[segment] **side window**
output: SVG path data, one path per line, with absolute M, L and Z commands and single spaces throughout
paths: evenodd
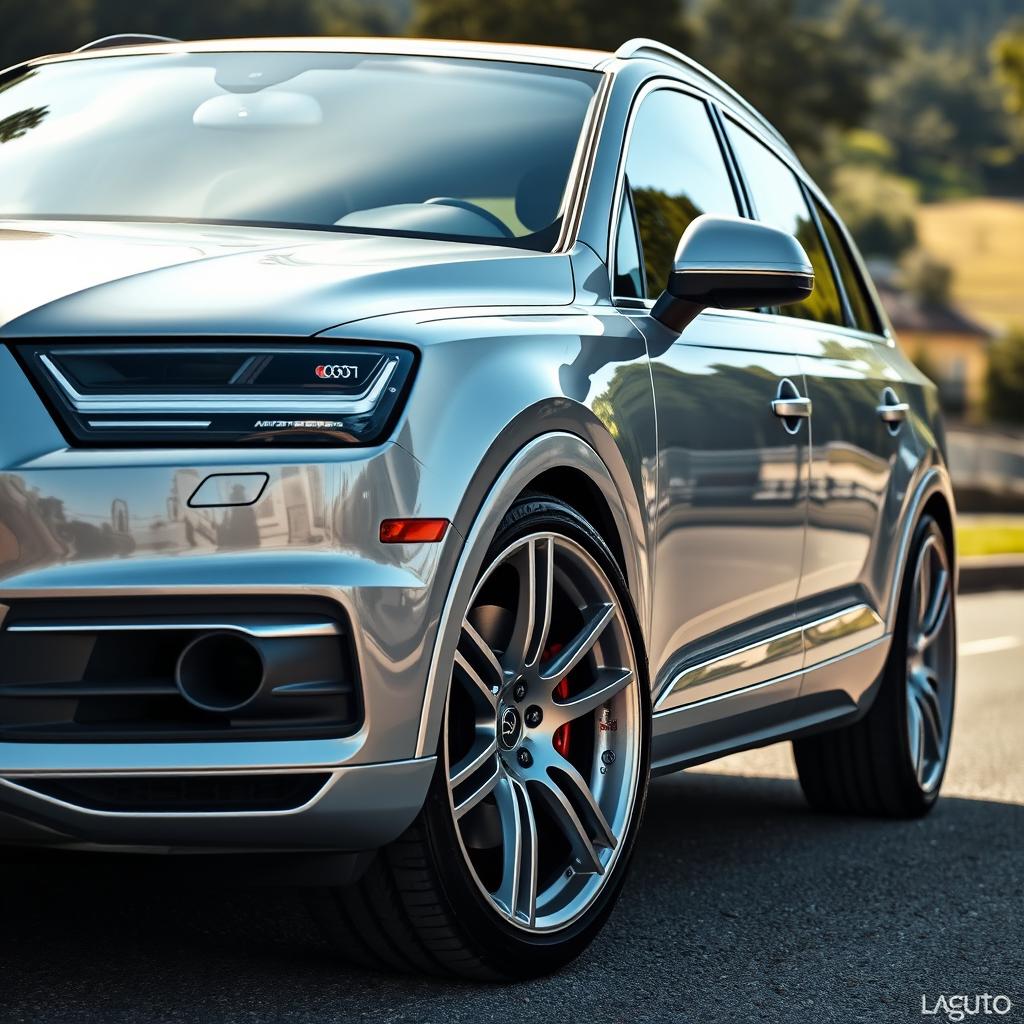
M 859 330 L 880 335 L 881 331 L 879 320 L 844 235 L 828 211 L 815 200 L 815 205 L 852 311 L 855 325 Z
M 629 200 L 627 179 L 620 206 L 616 241 L 614 295 L 621 298 L 643 298 L 645 294 L 645 285 L 636 227 L 631 204 Z
M 731 121 L 727 121 L 729 137 L 745 176 L 757 217 L 761 221 L 796 236 L 803 246 L 813 266 L 815 281 L 813 293 L 801 303 L 782 307 L 779 311 L 783 315 L 838 325 L 844 324 L 841 302 L 826 251 L 795 174 L 763 144 L 749 133 Z
M 701 100 L 673 90 L 664 89 L 650 93 L 643 101 L 635 117 L 626 160 L 626 175 L 631 192 L 641 244 L 649 298 L 660 294 L 665 287 L 679 240 L 689 223 L 702 213 L 737 214 L 738 209 L 723 155 L 706 107 Z

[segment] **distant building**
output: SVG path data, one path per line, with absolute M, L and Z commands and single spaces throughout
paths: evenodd
M 990 344 L 994 333 L 949 303 L 927 302 L 882 280 L 878 285 L 878 291 L 903 349 L 938 385 L 943 406 L 950 413 L 971 420 L 983 420 Z

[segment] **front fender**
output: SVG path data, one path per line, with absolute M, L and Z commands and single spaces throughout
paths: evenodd
M 640 510 L 634 493 L 632 503 L 620 491 L 609 469 L 595 450 L 580 437 L 570 433 L 558 432 L 533 438 L 508 461 L 486 494 L 469 529 L 442 612 L 427 680 L 416 747 L 416 757 L 436 750 L 451 671 L 462 622 L 488 550 L 502 518 L 520 493 L 542 472 L 561 466 L 570 467 L 586 474 L 600 490 L 608 504 L 623 542 L 631 590 L 636 582 L 641 595 L 648 594 L 646 554 L 635 539 L 643 535 L 631 532 Z
M 434 749 L 454 651 L 453 629 L 457 635 L 468 598 L 498 524 L 517 496 L 544 472 L 567 468 L 585 474 L 606 503 L 624 558 L 624 569 L 645 635 L 649 625 L 650 527 L 654 516 L 657 465 L 654 399 L 645 339 L 629 320 L 611 307 L 584 310 L 574 307 L 564 310 L 518 308 L 450 310 L 446 316 L 433 311 L 362 321 L 328 333 L 352 339 L 403 341 L 421 350 L 416 379 L 393 439 L 424 468 L 415 492 L 408 496 L 413 515 L 450 518 L 465 549 L 453 545 L 430 588 L 431 620 L 441 625 L 423 636 L 432 657 L 416 750 Z

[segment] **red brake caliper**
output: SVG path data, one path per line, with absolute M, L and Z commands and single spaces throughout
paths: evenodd
M 566 723 L 558 728 L 553 737 L 553 745 L 555 749 L 561 756 L 566 757 L 569 751 L 571 723 Z M 567 678 L 563 678 L 558 684 L 554 691 L 555 696 L 564 699 L 569 696 L 569 684 Z M 561 650 L 563 645 L 557 643 L 553 643 L 548 646 L 543 655 L 544 661 L 554 656 Z

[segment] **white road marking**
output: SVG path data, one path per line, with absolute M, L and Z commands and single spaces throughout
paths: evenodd
M 965 642 L 960 645 L 960 652 L 962 656 L 971 656 L 987 654 L 1010 650 L 1020 646 L 1024 645 L 1024 639 L 1010 635 L 981 639 Z

